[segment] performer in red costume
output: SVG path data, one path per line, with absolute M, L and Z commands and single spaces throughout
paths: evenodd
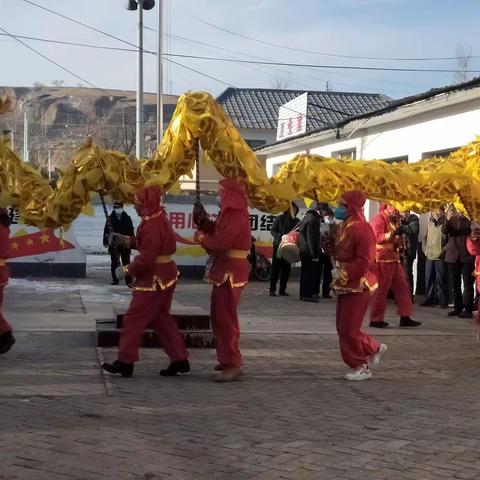
M 9 228 L 10 224 L 10 219 L 7 210 L 4 208 L 0 208 L 0 354 L 7 353 L 11 348 L 15 342 L 15 340 L 12 334 L 12 328 L 3 315 L 1 309 L 3 301 L 4 289 L 8 282 L 9 277 L 8 272 L 8 268 L 6 264 L 6 260 L 9 254 L 9 236 L 10 232 Z
M 370 222 L 376 238 L 376 261 L 378 281 L 379 286 L 373 298 L 370 314 L 370 327 L 383 328 L 388 327 L 388 323 L 384 321 L 384 317 L 387 305 L 387 297 L 390 290 L 392 291 L 398 308 L 397 312 L 400 317 L 400 327 L 415 327 L 421 325 L 421 322 L 412 320 L 413 306 L 410 288 L 400 259 L 400 250 L 402 246 L 402 235 L 404 231 L 404 226 L 398 223 L 399 213 L 392 205 L 382 204 L 379 212 Z
M 251 244 L 251 231 L 245 191 L 243 186 L 230 178 L 225 178 L 220 183 L 220 188 L 221 211 L 216 221 L 209 220 L 206 212 L 202 205 L 197 204 L 194 208 L 194 220 L 198 228 L 195 237 L 196 241 L 202 245 L 213 258 L 213 262 L 207 276 L 206 280 L 213 284 L 211 300 L 211 316 L 212 328 L 216 341 L 218 365 L 214 368 L 222 373 L 214 379 L 218 382 L 228 382 L 236 380 L 242 375 L 242 359 L 239 347 L 240 330 L 237 310 L 241 293 L 248 281 L 249 267 L 247 257 Z
M 471 235 L 467 237 L 466 244 L 468 251 L 471 255 L 475 256 L 475 269 L 473 274 L 475 278 L 477 293 L 480 293 L 480 226 L 477 222 L 472 222 L 471 229 Z M 477 310 L 475 317 L 475 326 L 477 339 L 480 339 L 480 311 Z
M 120 279 L 127 275 L 134 277 L 132 299 L 123 321 L 123 329 L 120 340 L 118 359 L 111 364 L 103 363 L 102 368 L 111 373 L 118 373 L 125 377 L 130 377 L 133 372 L 134 362 L 138 361 L 143 330 L 152 326 L 170 360 L 168 368 L 160 371 L 161 376 L 172 376 L 178 373 L 186 373 L 190 371 L 188 355 L 183 338 L 179 332 L 175 320 L 170 313 L 171 304 L 179 272 L 171 256 L 176 252 L 176 243 L 175 236 L 165 211 L 161 205 L 162 193 L 158 185 L 141 188 L 135 198 L 135 210 L 142 220 L 137 230 L 136 237 L 128 237 L 115 233 L 111 234 L 111 245 L 137 249 L 139 253 L 128 266 L 117 268 L 116 277 Z
M 363 320 L 367 310 L 371 294 L 377 287 L 377 280 L 373 272 L 375 256 L 375 237 L 371 228 L 364 216 L 363 209 L 366 199 L 365 193 L 358 191 L 351 191 L 343 194 L 340 200 L 340 207 L 335 212 L 335 218 L 343 221 L 338 230 L 336 235 L 334 252 L 337 265 L 336 277 L 332 285 L 337 297 L 336 323 L 342 359 L 354 371 L 345 375 L 346 380 L 363 380 L 370 379 L 372 375 L 367 362 L 378 365 L 383 354 L 388 347 L 361 331 Z

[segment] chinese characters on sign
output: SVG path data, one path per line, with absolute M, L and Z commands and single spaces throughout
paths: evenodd
M 296 136 L 306 132 L 308 97 L 308 92 L 301 95 L 279 107 L 279 112 L 277 130 L 277 141 L 282 139 Z

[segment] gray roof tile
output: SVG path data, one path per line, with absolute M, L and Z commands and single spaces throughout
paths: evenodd
M 220 104 L 230 116 L 237 127 L 253 129 L 277 129 L 278 108 L 287 102 L 304 93 L 306 90 L 288 90 L 241 88 L 228 88 L 217 99 Z M 316 91 L 308 91 L 307 132 L 325 128 L 348 118 L 370 112 L 386 106 L 393 100 L 388 97 L 380 94 Z

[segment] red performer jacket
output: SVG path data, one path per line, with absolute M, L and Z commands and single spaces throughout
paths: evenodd
M 6 265 L 6 261 L 9 256 L 9 239 L 10 229 L 4 223 L 0 223 L 0 287 L 5 286 L 8 282 L 9 275 L 8 274 L 8 266 Z
M 470 254 L 475 256 L 475 269 L 473 274 L 475 278 L 477 290 L 480 292 L 480 238 L 475 235 L 470 235 L 472 236 L 467 237 L 466 243 L 467 249 Z
M 135 197 L 142 202 L 143 216 L 135 237 L 129 237 L 129 246 L 140 252 L 125 269 L 126 274 L 134 276 L 133 291 L 156 291 L 159 287 L 162 291 L 176 283 L 179 275 L 176 264 L 171 257 L 176 251 L 176 242 L 174 233 L 165 211 L 160 205 L 161 193 L 159 187 L 145 187 Z
M 378 285 L 376 276 L 373 272 L 375 256 L 375 237 L 371 227 L 365 219 L 361 210 L 366 198 L 363 192 L 353 191 L 344 194 L 342 198 L 348 202 L 347 206 L 350 216 L 340 226 L 336 233 L 335 246 L 335 259 L 337 263 L 337 277 L 332 285 L 337 295 L 344 294 L 362 292 L 366 290 L 374 291 Z
M 200 226 L 196 236 L 197 241 L 214 257 L 213 262 L 205 279 L 218 287 L 227 281 L 232 288 L 242 287 L 248 283 L 249 271 L 249 264 L 247 256 L 251 246 L 251 230 L 246 198 L 243 186 L 228 178 L 219 182 L 222 188 L 220 193 L 221 199 L 221 212 L 216 221 L 207 220 Z
M 383 208 L 379 213 L 372 218 L 371 222 L 371 226 L 375 235 L 376 243 L 376 263 L 400 263 L 400 255 L 401 239 L 399 236 L 395 236 L 394 233 L 397 227 L 387 214 Z

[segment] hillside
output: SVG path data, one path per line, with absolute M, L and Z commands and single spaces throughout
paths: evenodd
M 131 154 L 135 154 L 135 113 L 136 93 L 132 91 L 111 90 L 105 91 L 92 88 L 77 87 L 49 86 L 38 85 L 34 87 L 0 87 L 0 95 L 5 93 L 16 100 L 15 110 L 1 119 L 0 130 L 11 130 L 15 150 L 23 157 L 23 143 L 24 123 L 21 108 L 22 103 L 25 99 L 30 106 L 28 113 L 29 123 L 29 143 L 30 161 L 46 171 L 50 150 L 51 168 L 64 168 L 69 162 L 71 154 L 84 140 L 89 134 L 102 146 Z M 156 148 L 156 94 L 146 93 L 145 98 L 145 134 L 147 155 Z M 166 128 L 175 108 L 178 96 L 164 95 L 164 124 Z

